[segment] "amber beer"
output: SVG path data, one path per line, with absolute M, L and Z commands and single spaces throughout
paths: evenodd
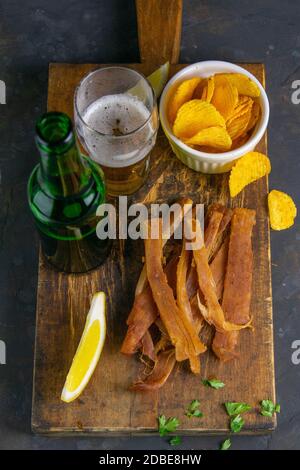
M 156 102 L 152 88 L 145 78 L 135 71 L 120 67 L 109 67 L 92 73 L 97 75 L 92 84 L 98 83 L 98 92 L 84 91 L 94 97 L 87 104 L 76 119 L 77 132 L 90 157 L 100 165 L 104 172 L 108 194 L 121 195 L 132 194 L 141 187 L 147 177 L 150 161 L 150 155 L 155 143 L 158 126 L 158 116 Z M 75 98 L 75 113 L 76 111 L 76 101 L 79 101 L 80 90 L 82 87 L 87 88 L 85 82 L 89 78 L 89 74 L 77 90 Z M 102 93 L 104 88 L 107 93 Z

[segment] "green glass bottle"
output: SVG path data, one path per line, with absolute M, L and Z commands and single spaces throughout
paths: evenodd
M 76 273 L 85 272 L 101 264 L 106 258 L 109 252 L 111 244 L 110 240 L 100 240 L 96 234 L 96 226 L 100 219 L 96 215 L 96 211 L 99 205 L 105 202 L 105 187 L 103 174 L 99 166 L 80 154 L 77 147 L 71 119 L 66 115 L 58 112 L 51 112 L 42 116 L 38 121 L 36 127 L 36 144 L 40 154 L 40 162 L 34 169 L 30 176 L 28 184 L 28 194 L 29 204 L 34 217 L 41 241 L 42 250 L 48 262 L 60 271 Z

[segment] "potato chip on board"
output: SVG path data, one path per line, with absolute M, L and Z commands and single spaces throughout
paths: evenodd
M 213 105 L 202 100 L 193 99 L 189 101 L 181 106 L 177 113 L 173 128 L 173 134 L 179 138 L 189 138 L 196 134 L 203 129 L 214 126 L 218 126 L 225 127 L 225 120 Z
M 232 85 L 230 81 L 225 78 L 222 82 L 218 84 L 218 82 L 214 88 L 214 92 L 212 97 L 211 102 L 221 114 L 224 118 L 226 120 L 231 116 L 238 103 L 239 97 L 237 88 L 233 85 Z
M 190 138 L 184 141 L 187 145 L 191 145 L 206 146 L 225 151 L 231 148 L 232 141 L 225 128 L 218 126 L 207 128 L 201 130 L 196 134 Z
M 177 113 L 179 109 L 183 104 L 191 99 L 195 90 L 197 86 L 201 81 L 201 77 L 197 77 L 186 80 L 179 85 L 174 94 L 169 101 L 168 108 L 168 117 L 171 124 L 174 122 Z
M 230 173 L 229 182 L 230 196 L 235 197 L 241 191 L 249 184 L 259 179 L 264 176 L 269 174 L 271 170 L 271 164 L 269 158 L 265 155 L 261 153 L 257 152 L 249 152 L 239 159 L 232 169 Z
M 224 77 L 225 77 L 238 89 L 238 93 L 244 95 L 252 97 L 256 97 L 260 96 L 260 89 L 257 84 L 253 81 L 247 76 L 243 74 L 239 73 L 225 73 L 223 74 L 219 74 L 215 76 L 217 77 L 218 75 L 218 80 L 220 80 Z
M 297 215 L 297 209 L 295 204 L 292 198 L 287 194 L 283 192 L 276 190 L 272 190 L 268 195 L 268 203 L 270 222 L 271 228 L 275 230 L 283 230 L 288 228 L 292 226 Z

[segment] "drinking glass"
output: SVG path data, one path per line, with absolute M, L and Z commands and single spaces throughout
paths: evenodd
M 146 179 L 149 169 L 151 151 L 155 144 L 159 124 L 156 97 L 150 84 L 144 76 L 134 70 L 123 67 L 114 66 L 98 69 L 85 76 L 79 84 L 75 92 L 74 105 L 75 122 L 77 134 L 83 146 L 91 158 L 100 165 L 104 172 L 108 194 L 116 196 L 131 194 L 138 190 Z

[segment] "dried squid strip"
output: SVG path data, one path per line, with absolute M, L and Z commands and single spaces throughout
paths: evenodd
M 150 391 L 158 389 L 164 385 L 168 378 L 174 368 L 176 361 L 175 356 L 175 352 L 174 348 L 168 350 L 160 352 L 158 356 L 153 369 L 150 375 L 144 380 L 138 381 L 132 385 L 131 390 L 136 391 Z
M 176 303 L 172 289 L 168 284 L 167 279 L 162 266 L 162 241 L 160 232 L 160 239 L 147 238 L 145 241 L 145 252 L 147 276 L 152 292 L 152 294 L 160 314 L 161 319 L 163 322 L 171 341 L 175 348 L 176 361 L 181 361 L 199 354 L 202 350 L 203 346 L 199 339 L 197 345 L 191 338 L 190 332 L 186 327 L 181 317 L 181 312 Z M 151 224 L 156 222 L 152 219 Z
M 244 325 L 238 325 L 225 320 L 224 313 L 218 301 L 215 289 L 216 288 L 212 273 L 209 266 L 207 252 L 204 243 L 201 248 L 193 249 L 193 255 L 195 262 L 198 276 L 199 288 L 205 300 L 206 308 L 201 307 L 202 302 L 199 302 L 199 307 L 203 316 L 208 323 L 215 326 L 218 331 L 236 331 L 248 327 L 251 323 L 251 321 Z M 198 230 L 202 230 L 201 229 L 198 224 Z M 194 221 L 196 225 L 198 221 Z
M 224 283 L 224 290 L 222 304 L 225 317 L 228 321 L 232 321 L 237 324 L 246 324 L 250 318 L 250 309 L 252 282 L 253 263 L 252 240 L 251 242 L 253 228 L 255 221 L 255 211 L 247 209 L 236 208 L 233 213 L 228 251 L 228 257 L 227 268 Z M 237 356 L 235 350 L 239 336 L 237 332 L 233 332 L 225 333 L 217 332 L 214 338 L 212 347 L 214 352 L 221 360 L 226 361 L 233 359 Z

